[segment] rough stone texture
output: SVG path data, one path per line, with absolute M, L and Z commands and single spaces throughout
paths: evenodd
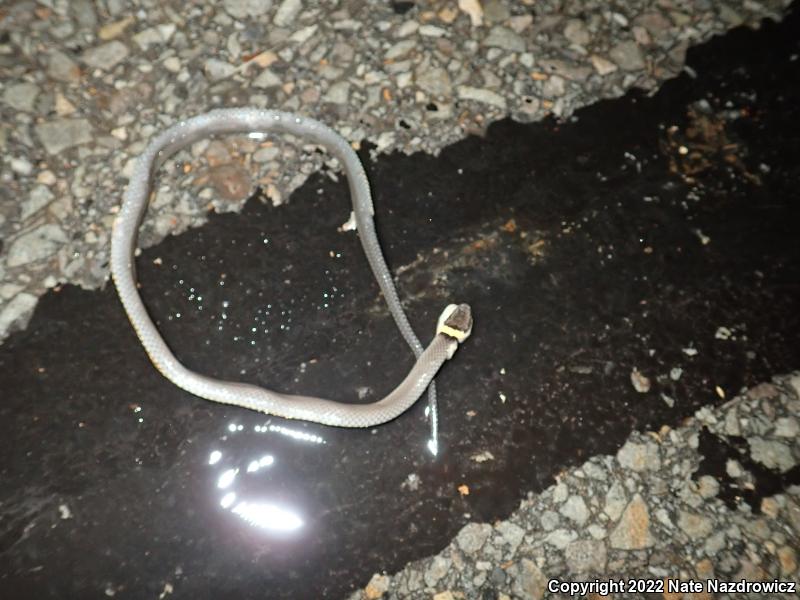
M 17 197 L 28 198 L 36 184 L 45 184 L 58 199 L 53 210 L 64 233 L 76 234 L 72 249 L 85 261 L 39 261 L 14 266 L 8 265 L 8 244 L 0 254 L 0 283 L 24 281 L 25 291 L 39 297 L 49 279 L 97 288 L 107 277 L 109 233 L 120 190 L 144 144 L 166 125 L 221 105 L 249 105 L 297 111 L 323 119 L 356 145 L 368 139 L 382 152 L 435 152 L 507 115 L 526 123 L 550 115 L 567 119 L 576 109 L 601 99 L 620 96 L 633 86 L 650 89 L 681 71 L 687 47 L 739 24 L 756 25 L 765 17 L 779 18 L 788 0 L 734 1 L 717 7 L 711 2 L 678 3 L 649 0 L 610 4 L 588 0 L 567 4 L 553 0 L 519 2 L 460 0 L 395 12 L 391 3 L 372 3 L 368 11 L 358 2 L 327 3 L 295 0 L 225 0 L 221 3 L 140 2 L 134 17 L 117 0 L 98 6 L 91 2 L 49 3 L 34 11 L 28 3 L 11 3 L 3 22 L 13 29 L 2 55 L 16 58 L 4 67 L 0 114 L 10 134 L 2 136 L 6 168 L 19 175 Z M 172 202 L 157 203 L 144 219 L 142 241 L 145 246 L 203 222 L 210 197 L 191 193 L 205 166 L 203 153 L 186 152 L 191 169 L 174 174 Z M 331 158 L 309 153 L 282 139 L 276 160 L 251 161 L 245 147 L 236 157 L 278 204 L 325 162 L 336 168 Z M 0 239 L 33 227 L 39 212 L 28 210 L 19 224 L 15 205 L 0 209 Z M 242 203 L 225 200 L 227 210 L 237 210 Z M 299 169 L 304 159 L 312 168 Z M 398 128 L 401 119 L 412 126 Z
M 797 548 L 800 541 L 800 486 L 789 486 L 761 502 L 762 517 L 755 516 L 740 498 L 737 507 L 730 507 L 717 495 L 721 487 L 709 475 L 695 476 L 702 459 L 692 441 L 705 428 L 724 439 L 727 414 L 773 415 L 775 423 L 784 424 L 800 416 L 800 377 L 796 375 L 776 378 L 769 394 L 744 394 L 717 408 L 703 408 L 679 429 L 662 428 L 657 437 L 634 432 L 616 457 L 647 457 L 647 444 L 657 444 L 661 469 L 622 467 L 609 457 L 597 456 L 561 475 L 559 483 L 521 503 L 519 509 L 495 527 L 499 531 L 511 524 L 525 532 L 524 540 L 509 554 L 500 554 L 489 525 L 468 524 L 440 555 L 411 563 L 401 571 L 390 576 L 383 598 L 433 597 L 450 593 L 454 598 L 540 598 L 547 597 L 547 581 L 552 578 L 569 581 L 617 578 L 670 578 L 680 580 L 718 578 L 725 581 L 782 579 L 797 582 L 799 578 Z M 572 513 L 579 504 L 574 498 L 580 498 L 585 507 L 602 505 L 604 515 L 590 514 L 584 527 L 578 526 L 553 528 L 558 521 L 557 511 Z M 755 431 L 763 427 L 755 417 L 741 423 L 751 447 L 762 449 Z M 752 488 L 751 475 L 742 469 L 731 483 L 741 490 Z M 784 440 L 792 455 L 791 469 L 799 463 L 800 439 Z M 353 593 L 349 600 L 371 597 L 368 589 Z M 641 598 L 637 594 L 622 593 L 613 598 Z M 642 467 L 646 461 L 633 460 L 629 465 Z M 423 588 L 412 587 L 412 582 L 424 581 Z M 461 551 L 458 562 L 449 559 Z M 773 595 L 787 600 L 794 595 Z M 775 474 L 782 464 L 774 462 Z M 569 492 L 582 489 L 580 496 Z M 665 598 L 682 597 L 664 594 Z M 696 594 L 692 598 L 710 597 Z

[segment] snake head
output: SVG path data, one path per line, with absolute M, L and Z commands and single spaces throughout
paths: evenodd
M 439 318 L 437 329 L 437 334 L 444 334 L 454 339 L 459 343 L 463 343 L 471 334 L 473 322 L 470 305 L 465 304 L 452 304 L 447 306 Z

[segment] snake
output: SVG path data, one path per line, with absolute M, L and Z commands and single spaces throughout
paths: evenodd
M 435 376 L 444 363 L 453 356 L 458 346 L 468 338 L 472 330 L 472 313 L 469 304 L 449 304 L 440 315 L 433 340 L 424 348 L 411 326 L 403 308 L 379 243 L 374 222 L 374 206 L 367 176 L 359 157 L 348 142 L 330 127 L 314 119 L 282 111 L 253 108 L 222 108 L 180 121 L 154 137 L 136 161 L 113 226 L 111 245 L 110 269 L 119 297 L 130 322 L 149 359 L 160 373 L 179 388 L 206 400 L 253 410 L 275 416 L 346 428 L 368 428 L 391 421 L 406 411 L 428 390 L 429 403 L 427 414 L 431 419 L 432 437 L 427 444 L 435 455 L 438 445 Z M 188 369 L 178 360 L 160 334 L 138 291 L 135 261 L 138 233 L 149 203 L 155 176 L 160 166 L 175 152 L 203 138 L 229 134 L 249 134 L 255 138 L 269 133 L 290 134 L 322 147 L 338 160 L 347 177 L 356 227 L 365 255 L 398 329 L 417 359 L 402 381 L 384 397 L 371 403 L 350 403 L 309 396 L 280 393 L 253 384 L 215 379 Z

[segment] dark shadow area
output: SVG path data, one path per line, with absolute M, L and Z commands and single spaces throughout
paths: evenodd
M 368 165 L 381 238 L 412 322 L 426 343 L 445 303 L 470 302 L 476 320 L 473 335 L 439 376 L 443 453 L 434 461 L 427 454 L 423 402 L 395 421 L 372 431 L 346 431 L 277 419 L 196 399 L 168 383 L 148 362 L 110 285 L 95 293 L 68 286 L 44 296 L 29 327 L 0 345 L 0 450 L 3 456 L 0 507 L 0 597 L 21 598 L 97 597 L 107 590 L 126 598 L 154 598 L 173 585 L 172 598 L 258 598 L 339 597 L 377 571 L 396 571 L 407 561 L 437 552 L 468 521 L 492 521 L 510 514 L 527 492 L 544 490 L 558 472 L 598 453 L 613 453 L 632 430 L 675 425 L 702 405 L 724 401 L 745 387 L 800 366 L 800 246 L 799 242 L 800 19 L 796 10 L 781 24 L 766 23 L 760 31 L 737 30 L 690 51 L 689 62 L 697 78 L 683 75 L 649 98 L 637 92 L 581 110 L 571 121 L 523 125 L 507 120 L 490 127 L 485 138 L 468 138 L 435 157 L 391 155 Z M 373 402 L 399 382 L 413 362 L 379 296 L 355 234 L 336 232 L 350 211 L 346 184 L 314 176 L 281 208 L 253 199 L 239 215 L 214 215 L 206 225 L 145 250 L 137 262 L 143 297 L 167 341 L 187 366 L 211 376 L 251 382 L 282 391 Z
M 719 496 L 731 510 L 736 510 L 741 502 L 747 503 L 754 514 L 761 514 L 761 503 L 763 499 L 782 493 L 790 486 L 800 484 L 800 465 L 783 473 L 768 468 L 753 460 L 750 455 L 750 450 L 746 439 L 738 436 L 721 437 L 710 432 L 706 427 L 702 429 L 699 439 L 698 451 L 703 457 L 700 467 L 692 477 L 696 480 L 705 475 L 710 475 L 720 482 Z M 729 460 L 736 460 L 752 478 L 752 488 L 743 486 L 728 474 L 726 466 Z

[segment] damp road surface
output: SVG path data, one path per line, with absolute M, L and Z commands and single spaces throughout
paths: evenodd
M 144 355 L 110 284 L 98 292 L 64 286 L 44 296 L 29 326 L 0 345 L 0 596 L 10 598 L 118 597 L 251 598 L 340 597 L 379 571 L 396 571 L 407 561 L 436 552 L 468 521 L 491 521 L 509 514 L 526 494 L 544 489 L 559 471 L 597 453 L 612 453 L 633 429 L 650 430 L 679 422 L 702 405 L 722 402 L 747 386 L 800 366 L 800 243 L 800 168 L 796 157 L 800 141 L 800 20 L 796 11 L 781 24 L 734 32 L 689 51 L 689 70 L 650 97 L 638 92 L 582 110 L 568 120 L 525 125 L 504 120 L 432 157 L 392 155 L 368 162 L 381 239 L 412 322 L 426 342 L 444 305 L 454 301 L 471 303 L 476 319 L 473 335 L 440 374 L 441 454 L 429 456 L 423 402 L 390 424 L 371 430 L 339 430 L 262 415 L 193 398 L 161 377 Z M 350 212 L 346 184 L 317 174 L 277 209 L 256 195 L 240 214 L 213 215 L 207 224 L 148 249 L 137 259 L 142 296 L 170 346 L 187 366 L 208 375 L 353 402 L 373 402 L 399 382 L 413 362 L 382 301 L 355 234 L 336 231 Z

